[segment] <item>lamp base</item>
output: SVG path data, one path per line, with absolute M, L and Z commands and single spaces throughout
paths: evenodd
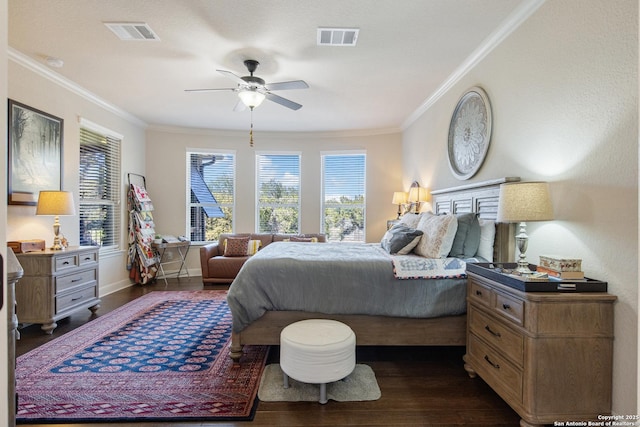
M 54 240 L 53 245 L 50 249 L 55 251 L 58 250 L 65 250 L 65 248 L 62 244 L 62 242 L 60 236 L 60 227 L 59 218 L 56 214 L 53 227 L 54 235 Z
M 528 236 L 526 233 L 526 223 L 521 221 L 519 232 L 516 236 L 516 245 L 518 249 L 519 253 L 519 258 L 517 262 L 518 265 L 516 269 L 517 272 L 523 274 L 531 274 L 532 272 L 529 268 L 529 264 L 527 260 L 525 255 L 528 247 Z

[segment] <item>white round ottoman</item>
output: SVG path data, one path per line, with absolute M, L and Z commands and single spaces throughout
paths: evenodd
M 323 319 L 309 319 L 290 324 L 282 330 L 280 338 L 280 363 L 284 378 L 284 387 L 289 388 L 289 377 L 301 382 L 315 384 L 320 384 L 320 397 L 319 402 L 323 404 L 327 403 L 326 390 L 326 384 L 343 379 L 353 372 L 355 365 L 355 354 L 356 338 L 354 332 L 346 325 L 338 321 Z

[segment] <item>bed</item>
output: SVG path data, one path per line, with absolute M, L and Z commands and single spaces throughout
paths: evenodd
M 458 276 L 401 280 L 397 278 L 394 265 L 378 244 L 360 244 L 360 249 L 354 249 L 354 245 L 293 243 L 268 246 L 246 263 L 230 287 L 228 299 L 234 321 L 230 356 L 235 361 L 241 360 L 243 345 L 279 345 L 281 330 L 290 323 L 309 318 L 327 318 L 342 322 L 353 328 L 359 346 L 464 346 L 466 342 L 466 277 Z M 483 220 L 496 220 L 500 184 L 520 180 L 515 176 L 467 185 L 432 191 L 432 206 L 436 214 L 452 213 L 459 214 L 474 212 Z M 493 262 L 514 260 L 514 226 L 507 224 L 495 224 L 495 234 L 493 249 Z M 348 263 L 334 264 L 330 267 L 336 274 L 326 274 L 327 252 L 336 252 L 338 258 L 349 259 Z M 368 293 L 383 296 L 364 311 L 358 304 L 371 298 L 362 298 L 362 284 Z M 300 294 L 293 293 L 287 286 L 294 282 L 303 290 Z M 349 271 L 348 264 L 366 267 L 357 273 Z M 421 302 L 428 300 L 439 304 L 427 305 Z M 357 291 L 351 284 L 361 282 Z M 380 267 L 383 259 L 387 260 L 385 268 Z

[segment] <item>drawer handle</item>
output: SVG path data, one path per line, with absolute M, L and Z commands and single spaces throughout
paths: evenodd
M 72 298 L 72 300 L 70 301 L 74 302 L 82 299 L 82 297 L 78 297 L 76 298 Z
M 504 310 L 510 310 L 511 308 L 512 307 L 508 304 L 504 303 L 502 306 Z
M 61 264 L 65 265 L 69 265 L 71 263 L 69 261 L 65 261 Z
M 83 279 L 79 278 L 77 279 L 72 279 L 71 282 L 72 283 L 78 282 L 82 280 Z
M 498 338 L 502 337 L 501 336 L 501 334 L 492 330 L 489 325 L 486 325 L 485 328 L 489 333 Z
M 84 259 L 85 261 L 89 261 L 93 259 L 90 257 L 85 257 Z
M 480 290 L 476 290 L 475 292 L 476 296 L 482 296 L 482 292 Z
M 487 363 L 489 363 L 492 367 L 496 369 L 500 369 L 500 365 L 492 362 L 486 354 L 484 357 L 484 358 Z

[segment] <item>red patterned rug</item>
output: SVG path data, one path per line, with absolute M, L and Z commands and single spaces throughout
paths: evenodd
M 234 364 L 228 356 L 232 318 L 226 302 L 226 291 L 164 291 L 150 293 L 94 320 L 18 358 L 16 369 L 18 401 L 17 423 L 54 422 L 178 421 L 213 421 L 252 420 L 257 404 L 257 392 L 269 348 L 262 346 L 246 347 L 241 365 Z

